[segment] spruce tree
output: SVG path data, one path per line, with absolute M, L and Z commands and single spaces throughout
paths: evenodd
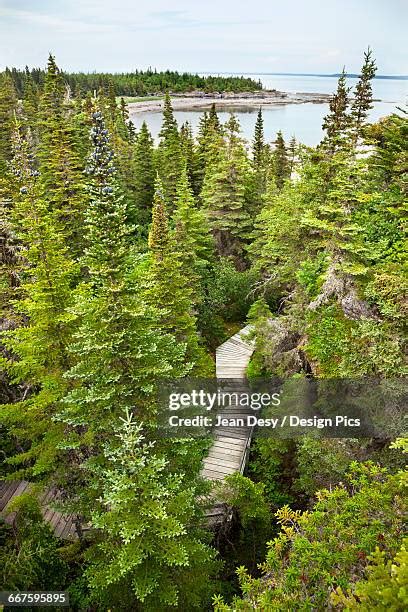
M 364 54 L 364 62 L 362 67 L 361 74 L 354 91 L 354 98 L 351 105 L 351 115 L 353 122 L 353 126 L 355 134 L 355 141 L 358 139 L 366 122 L 368 114 L 372 107 L 373 96 L 372 91 L 372 84 L 371 82 L 375 75 L 377 67 L 372 55 L 372 50 L 369 48 Z
M 72 362 L 67 348 L 72 339 L 72 316 L 66 311 L 72 303 L 72 287 L 77 270 L 66 248 L 64 229 L 56 212 L 49 209 L 48 202 L 43 201 L 41 179 L 34 165 L 30 144 L 18 126 L 13 136 L 13 157 L 12 168 L 17 188 L 13 203 L 11 225 L 23 247 L 22 251 L 26 264 L 14 309 L 24 322 L 22 326 L 4 333 L 3 343 L 9 352 L 10 358 L 1 360 L 12 381 L 22 386 L 24 396 L 17 403 L 4 406 L 2 412 L 2 420 L 20 440 L 20 449 L 12 463 L 24 465 L 21 473 L 39 477 L 49 476 L 57 479 L 63 468 L 58 458 L 62 452 L 59 446 L 65 438 L 64 426 L 54 420 L 59 404 L 67 389 L 67 382 L 63 377 Z
M 138 234 L 143 234 L 142 221 L 139 217 L 138 196 L 136 151 L 134 141 L 133 125 L 128 119 L 128 112 L 124 100 L 119 107 L 116 102 L 115 88 L 113 83 L 110 79 L 107 92 L 100 90 L 97 104 L 104 117 L 106 127 L 110 135 L 110 143 L 115 155 L 115 167 L 117 171 L 117 182 L 125 199 L 129 223 L 134 225 L 133 235 L 129 235 L 129 243 L 136 243 Z
M 295 273 L 299 266 L 299 260 L 305 256 L 304 248 L 301 248 L 303 237 L 301 223 L 301 206 L 299 189 L 289 182 L 279 191 L 273 179 L 270 179 L 264 198 L 264 205 L 256 219 L 253 234 L 253 240 L 248 247 L 248 252 L 253 266 L 263 280 L 265 291 L 281 294 L 285 294 L 293 290 L 295 283 Z
M 347 128 L 350 127 L 350 117 L 348 113 L 350 101 L 349 96 L 350 89 L 346 83 L 346 76 L 345 69 L 343 66 L 343 70 L 338 80 L 337 91 L 332 97 L 329 104 L 330 113 L 324 117 L 322 126 L 327 135 L 323 141 L 323 145 L 327 147 L 332 152 L 343 146 L 347 137 Z
M 39 134 L 40 138 L 38 156 L 39 160 L 40 180 L 43 192 L 43 197 L 48 202 L 49 208 L 55 212 L 65 227 L 67 244 L 69 244 L 74 256 L 78 256 L 83 246 L 81 242 L 83 221 L 84 196 L 83 185 L 83 169 L 75 148 L 75 138 L 72 123 L 65 100 L 65 86 L 62 74 L 55 62 L 54 57 L 50 54 L 39 109 Z
M 12 149 L 11 138 L 15 123 L 14 115 L 17 109 L 17 95 L 11 77 L 5 73 L 0 75 L 0 180 L 5 178 L 8 170 L 8 163 L 12 157 Z
M 256 120 L 254 137 L 252 145 L 252 160 L 251 171 L 248 176 L 247 194 L 248 208 L 252 218 L 254 219 L 262 207 L 263 199 L 266 191 L 269 169 L 269 149 L 264 140 L 264 135 L 262 110 L 260 107 Z
M 112 133 L 114 131 L 114 127 L 116 124 L 117 119 L 119 115 L 119 111 L 116 100 L 116 96 L 115 85 L 112 79 L 110 77 L 106 91 L 100 96 L 103 100 L 105 108 L 104 109 L 106 120 L 107 125 Z
M 135 127 L 133 123 L 130 119 L 127 104 L 122 96 L 120 100 L 119 120 L 119 124 L 123 134 L 123 138 L 130 142 L 130 143 L 134 143 L 136 136 L 136 132 Z
M 176 121 L 174 117 L 170 96 L 167 92 L 165 97 L 163 111 L 163 121 L 160 133 L 160 141 L 157 153 L 157 166 L 159 174 L 163 184 L 164 193 L 170 207 L 173 207 L 175 198 L 178 180 L 179 180 L 183 164 L 182 153 L 180 138 Z
M 206 111 L 201 115 L 198 126 L 197 145 L 197 185 L 198 193 L 202 192 L 201 191 L 204 179 L 206 164 L 206 158 L 208 147 L 208 136 L 209 132 L 208 121 L 208 114 Z
M 284 139 L 281 131 L 278 131 L 275 143 L 275 147 L 272 154 L 273 172 L 277 188 L 281 190 L 285 182 L 290 176 L 289 172 L 290 170 L 287 151 Z
M 99 444 L 111 429 L 112 417 L 122 415 L 124 410 L 133 411 L 136 407 L 149 419 L 150 396 L 158 377 L 176 373 L 182 354 L 171 336 L 156 331 L 157 323 L 153 309 L 148 307 L 141 299 L 141 279 L 142 263 L 129 248 L 129 236 L 133 230 L 127 221 L 126 201 L 118 188 L 117 172 L 108 134 L 101 111 L 93 113 L 93 126 L 91 132 L 93 149 L 88 161 L 87 170 L 90 183 L 90 201 L 85 218 L 86 249 L 80 264 L 87 270 L 88 281 L 77 290 L 74 311 L 80 321 L 72 348 L 77 363 L 67 376 L 77 384 L 65 400 L 65 407 L 59 418 L 78 427 L 73 433 L 72 443 L 75 447 L 76 435 L 85 428 L 91 452 L 100 452 Z
M 135 161 L 134 170 L 135 192 L 135 198 L 134 205 L 137 212 L 137 216 L 134 221 L 142 226 L 143 232 L 147 234 L 147 226 L 150 222 L 153 199 L 155 175 L 153 140 L 147 126 L 146 122 L 143 122 L 140 131 L 137 136 L 135 146 L 135 153 L 134 157 Z
M 265 153 L 264 130 L 264 124 L 262 112 L 262 108 L 260 107 L 258 112 L 255 126 L 255 130 L 252 149 L 253 166 L 255 171 L 262 170 L 265 162 Z
M 221 132 L 221 124 L 216 110 L 216 106 L 215 103 L 213 103 L 208 114 L 208 125 L 210 129 L 212 129 L 217 132 Z
M 195 194 L 198 194 L 200 189 L 198 177 L 199 172 L 197 156 L 191 124 L 187 121 L 180 127 L 180 136 L 182 155 L 184 161 L 186 161 L 189 180 Z
M 233 115 L 225 127 L 225 139 L 213 144 L 213 153 L 209 150 L 210 155 L 201 196 L 214 234 L 219 254 L 223 256 L 233 256 L 237 264 L 242 266 L 244 262 L 243 253 L 243 247 L 251 229 L 252 221 L 247 210 L 246 189 L 249 166 L 244 146 L 239 136 L 239 125 Z
M 296 157 L 298 152 L 298 147 L 297 142 L 295 136 L 292 136 L 291 141 L 290 139 L 288 147 L 289 165 L 289 176 L 291 177 L 293 172 L 295 168 L 296 161 Z
M 196 329 L 196 318 L 193 312 L 194 296 L 190 281 L 190 275 L 186 277 L 183 263 L 183 258 L 175 237 L 170 228 L 163 190 L 159 177 L 156 182 L 152 218 L 152 223 L 149 235 L 149 249 L 151 256 L 151 261 L 147 294 L 149 302 L 159 309 L 160 315 L 159 325 L 164 332 L 171 333 L 177 341 L 185 349 L 185 362 L 187 366 L 193 373 L 204 375 L 211 371 L 210 361 L 200 344 Z
M 191 279 L 191 286 L 198 288 L 195 284 L 206 267 L 208 267 L 213 257 L 214 244 L 206 216 L 203 210 L 197 208 L 187 172 L 187 166 L 185 165 L 177 188 L 176 203 L 173 218 L 177 247 L 180 252 L 184 273 L 186 277 Z M 198 300 L 200 296 L 192 294 L 193 302 Z
M 215 561 L 215 551 L 205 543 L 208 538 L 200 525 L 202 515 L 197 506 L 196 498 L 200 491 L 195 476 L 187 476 L 178 469 L 174 459 L 162 452 L 158 443 L 149 442 L 139 423 L 128 411 L 121 419 L 121 426 L 113 429 L 114 434 L 104 446 L 102 460 L 87 463 L 92 489 L 98 492 L 98 498 L 94 500 L 91 511 L 93 524 L 100 534 L 85 553 L 87 564 L 85 576 L 91 591 L 91 600 L 98 609 L 141 609 L 153 612 L 172 609 L 189 610 L 206 608 L 212 593 L 211 579 L 220 566 Z M 194 440 L 173 442 L 172 448 L 189 457 L 192 464 L 197 463 L 193 456 Z
M 38 86 L 36 85 L 28 68 L 26 67 L 24 76 L 23 99 L 23 111 L 26 122 L 35 133 L 38 139 L 36 128 L 38 120 L 39 98 Z
M 197 170 L 196 175 L 197 193 L 201 192 L 207 167 L 217 154 L 222 142 L 222 128 L 214 104 L 211 108 L 211 113 L 204 112 L 199 122 L 197 156 Z

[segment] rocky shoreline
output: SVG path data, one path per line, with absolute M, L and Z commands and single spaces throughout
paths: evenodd
M 232 93 L 230 92 L 209 94 L 201 92 L 190 92 L 187 94 L 171 94 L 173 108 L 176 110 L 206 110 L 214 103 L 217 109 L 222 110 L 224 107 L 232 110 L 239 110 L 245 108 L 255 108 L 267 106 L 275 106 L 291 104 L 301 104 L 310 103 L 319 104 L 328 103 L 331 97 L 331 94 L 302 92 L 296 93 L 289 93 L 272 90 L 268 91 L 265 90 L 257 92 Z M 147 112 L 160 112 L 163 107 L 163 100 L 158 98 L 157 100 L 150 100 L 128 103 L 128 107 L 130 114 L 135 114 Z

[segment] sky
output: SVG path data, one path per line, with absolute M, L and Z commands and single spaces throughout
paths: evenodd
M 50 51 L 56 56 L 57 62 L 63 70 L 102 71 L 126 71 L 138 68 L 176 69 L 197 72 L 293 72 L 336 73 L 345 65 L 348 72 L 359 72 L 363 50 L 369 45 L 373 48 L 380 74 L 408 74 L 408 51 L 406 41 L 406 25 L 408 21 L 408 0 L 215 0 L 150 0 L 0 0 L 0 67 L 44 66 Z

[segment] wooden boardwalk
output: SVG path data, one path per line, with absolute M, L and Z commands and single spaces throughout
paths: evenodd
M 247 461 L 252 434 L 252 428 L 244 427 L 235 428 L 229 426 L 216 428 L 214 442 L 204 460 L 201 475 L 206 479 L 214 481 L 222 481 L 227 476 L 237 472 L 243 473 Z M 246 326 L 216 349 L 216 375 L 221 384 L 223 391 L 233 393 L 239 389 L 239 382 L 245 379 L 247 366 L 254 350 L 253 342 L 248 340 L 247 336 L 251 330 L 251 326 Z M 225 520 L 226 509 L 225 504 L 215 502 L 212 508 L 206 513 L 209 524 L 214 526 Z M 246 417 L 250 409 L 237 406 L 236 402 L 232 401 L 229 405 L 218 413 L 220 417 L 232 418 Z M 232 386 L 227 386 L 230 378 Z
M 203 463 L 202 476 L 210 480 L 223 480 L 226 476 L 235 472 L 243 472 L 245 465 L 252 432 L 251 428 L 242 428 L 220 427 L 216 429 L 215 440 L 208 454 Z M 224 392 L 234 393 L 240 380 L 245 379 L 246 369 L 254 349 L 252 342 L 248 341 L 246 337 L 250 331 L 250 326 L 247 326 L 217 348 L 216 353 L 216 376 L 218 380 L 227 382 L 231 379 L 231 387 L 224 383 L 222 387 Z M 232 402 L 220 412 L 218 416 L 233 417 L 240 417 L 249 414 L 249 410 L 240 408 Z
M 242 473 L 246 464 L 252 433 L 252 428 L 235 427 L 217 427 L 213 444 L 203 462 L 201 474 L 205 479 L 213 481 L 222 481 L 226 476 L 237 472 Z M 254 349 L 253 343 L 246 338 L 251 329 L 248 325 L 217 348 L 216 353 L 216 375 L 218 380 L 223 381 L 222 388 L 224 392 L 234 393 L 240 380 L 244 379 L 247 366 Z M 45 521 L 48 522 L 57 537 L 72 539 L 76 537 L 74 516 L 64 516 L 52 508 L 52 502 L 56 500 L 56 492 L 50 489 L 45 491 L 39 499 Z M 29 492 L 31 486 L 28 481 L 2 481 L 0 485 L 0 514 L 8 523 L 12 524 L 16 513 L 10 513 L 7 508 L 12 500 L 23 493 Z M 226 510 L 225 505 L 215 502 L 213 508 L 206 513 L 209 525 L 217 524 L 224 518 Z M 248 415 L 250 410 L 241 408 L 232 401 L 217 414 L 230 418 Z M 231 380 L 231 387 L 228 386 L 228 380 Z
M 47 489 L 38 497 L 44 520 L 48 523 L 56 536 L 66 539 L 72 539 L 76 538 L 75 519 L 74 515 L 64 515 L 53 509 L 51 502 L 55 502 L 58 497 L 56 491 L 52 489 Z M 29 493 L 32 486 L 28 481 L 0 481 L 0 516 L 9 524 L 13 524 L 17 513 L 8 511 L 8 506 L 13 499 L 25 493 Z

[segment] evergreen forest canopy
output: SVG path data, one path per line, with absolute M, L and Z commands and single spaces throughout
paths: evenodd
M 45 73 L 7 71 L 0 75 L 1 368 L 0 377 L 1 479 L 30 480 L 32 489 L 13 500 L 14 523 L 0 522 L 0 582 L 3 590 L 68 590 L 73 610 L 277 610 L 406 610 L 408 559 L 404 529 L 407 439 L 255 439 L 246 475 L 233 474 L 215 493 L 236 510 L 231 531 L 213 534 L 203 520 L 211 485 L 199 477 L 209 440 L 173 440 L 156 437 L 156 391 L 162 379 L 214 375 L 214 348 L 249 321 L 253 325 L 256 350 L 247 370 L 248 377 L 342 379 L 371 377 L 378 384 L 401 380 L 406 374 L 406 277 L 407 115 L 402 108 L 371 126 L 366 119 L 372 104 L 371 81 L 377 68 L 369 50 L 352 96 L 343 72 L 324 121 L 325 138 L 315 149 L 277 134 L 274 144 L 265 142 L 261 109 L 251 144 L 242 140 L 235 115 L 222 125 L 214 108 L 203 114 L 196 139 L 189 124 L 177 125 L 167 93 L 159 142 L 156 147 L 145 123 L 136 133 L 123 100 L 118 104 L 115 95 L 142 92 L 122 75 L 112 75 L 115 88 L 101 86 L 97 75 L 79 75 L 75 88 L 50 55 Z M 56 509 L 75 517 L 76 541 L 58 540 L 42 518 L 38 499 L 45 487 L 59 492 Z M 160 75 L 137 76 L 150 93 L 149 78 L 164 90 Z
M 126 73 L 77 73 L 61 72 L 65 83 L 69 87 L 72 94 L 80 96 L 88 92 L 113 90 L 117 96 L 139 96 L 152 95 L 168 91 L 175 92 L 188 92 L 199 90 L 210 93 L 215 92 L 248 92 L 262 90 L 262 82 L 241 76 L 202 76 L 174 71 L 159 71 L 150 69 L 143 71 L 137 71 Z M 26 97 L 31 88 L 40 89 L 44 86 L 47 72 L 43 69 L 27 67 L 23 70 L 14 68 L 6 68 L 4 74 L 11 78 L 18 97 Z

